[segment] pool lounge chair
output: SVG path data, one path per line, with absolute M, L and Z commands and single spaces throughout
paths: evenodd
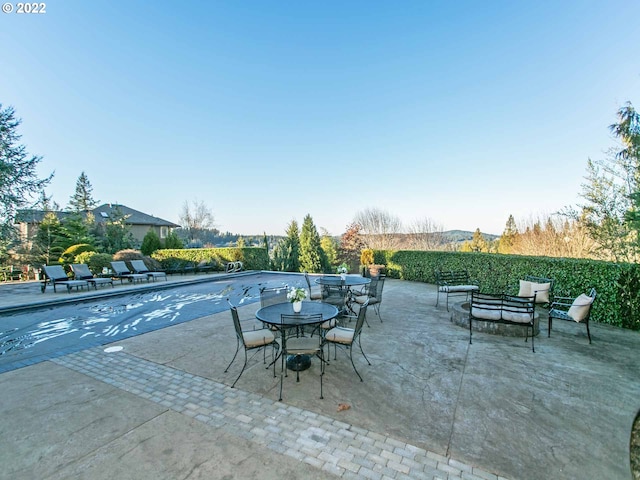
M 76 288 L 78 290 L 82 287 L 88 287 L 89 285 L 86 280 L 70 280 L 67 276 L 62 266 L 60 265 L 43 265 L 42 270 L 45 276 L 45 277 L 41 285 L 41 292 L 45 294 L 46 287 L 48 283 L 51 283 L 55 292 L 57 292 L 56 285 L 65 285 L 70 294 L 72 288 Z
M 148 280 L 148 276 L 145 274 L 139 274 L 131 272 L 126 265 L 124 261 L 113 261 L 109 263 L 111 264 L 113 273 L 112 276 L 114 278 L 120 279 L 122 284 L 125 279 L 133 283 L 140 282 L 143 280 Z
M 97 290 L 98 285 L 106 285 L 110 284 L 113 288 L 113 280 L 109 278 L 94 277 L 88 266 L 85 264 L 71 264 L 71 269 L 74 274 L 74 278 L 77 280 L 84 280 L 86 281 Z
M 151 279 L 155 282 L 156 278 L 163 278 L 167 281 L 167 276 L 165 272 L 157 271 L 150 271 L 147 267 L 143 260 L 131 260 L 130 263 L 133 269 L 135 274 L 144 274 L 147 276 L 147 280 Z

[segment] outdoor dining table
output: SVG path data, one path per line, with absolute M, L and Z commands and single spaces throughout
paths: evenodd
M 281 334 L 283 345 L 286 340 L 286 331 L 292 328 L 308 326 L 316 326 L 334 318 L 339 314 L 338 309 L 333 305 L 326 303 L 319 302 L 303 301 L 301 311 L 298 313 L 293 311 L 293 304 L 290 302 L 279 303 L 260 308 L 256 313 L 256 318 L 260 321 L 273 327 L 279 330 Z M 304 370 L 310 367 L 311 363 L 311 357 L 302 355 L 298 363 L 291 357 L 287 359 L 287 368 L 290 370 Z M 316 315 L 322 313 L 322 320 L 309 321 L 308 315 Z M 289 316 L 286 325 L 282 320 L 282 315 L 293 315 L 299 319 L 293 321 Z
M 332 275 L 330 276 L 323 276 L 316 279 L 316 283 L 324 287 L 337 287 L 346 289 L 345 296 L 345 307 L 346 311 L 341 313 L 347 316 L 357 316 L 355 312 L 351 306 L 352 302 L 352 292 L 351 288 L 356 286 L 367 285 L 371 283 L 371 278 L 364 277 L 359 275 L 346 275 L 343 277 L 339 275 Z

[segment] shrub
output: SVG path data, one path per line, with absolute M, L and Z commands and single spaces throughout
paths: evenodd
M 149 256 L 155 251 L 161 248 L 161 243 L 160 239 L 154 230 L 149 230 L 143 239 L 140 249 L 143 255 Z
M 121 250 L 117 252 L 113 256 L 113 260 L 116 261 L 141 260 L 144 260 L 144 255 L 138 250 L 128 249 L 124 249 L 126 250 Z
M 77 244 L 69 247 L 62 253 L 58 261 L 63 264 L 69 264 L 73 262 L 75 257 L 80 254 L 86 252 L 92 252 L 96 250 L 92 245 L 86 244 Z
M 373 264 L 374 262 L 374 251 L 371 249 L 363 249 L 361 253 L 361 256 L 360 261 L 361 265 L 367 266 Z
M 111 268 L 110 263 L 113 259 L 110 254 L 93 252 L 84 252 L 74 257 L 74 263 L 82 263 L 87 264 L 92 273 L 96 274 L 100 274 L 103 270 L 103 268 Z
M 231 261 L 242 261 L 243 265 L 246 270 L 267 270 L 269 267 L 269 261 L 267 249 L 262 247 L 250 247 L 240 248 L 231 247 L 227 248 L 170 249 L 164 249 L 158 250 L 152 254 L 152 258 L 156 259 L 162 264 L 162 268 L 169 271 L 175 270 L 179 270 L 185 266 L 196 266 L 201 262 L 213 264 L 220 270 L 224 270 L 224 266 Z
M 518 281 L 526 275 L 540 276 L 554 279 L 554 295 L 559 296 L 577 297 L 581 293 L 586 293 L 593 287 L 597 292 L 597 297 L 593 307 L 592 320 L 640 331 L 640 319 L 637 313 L 640 309 L 640 264 L 615 263 L 593 260 L 478 253 L 419 251 L 385 251 L 375 250 L 375 263 L 386 264 L 386 272 L 389 277 L 435 284 L 435 271 L 440 269 L 453 270 L 467 270 L 472 279 L 478 281 L 483 292 L 496 293 L 517 293 Z

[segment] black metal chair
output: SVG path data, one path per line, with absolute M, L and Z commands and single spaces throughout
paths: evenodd
M 367 301 L 369 306 L 373 306 L 375 312 L 378 316 L 381 322 L 383 321 L 380 314 L 380 305 L 382 301 L 382 296 L 386 275 L 380 275 L 377 277 L 372 277 L 371 282 L 364 291 L 365 294 L 354 297 L 354 301 L 362 306 Z
M 313 285 L 312 287 L 311 282 L 309 276 L 307 272 L 304 272 L 305 281 L 306 281 L 308 287 L 309 293 L 309 299 L 313 301 L 314 300 L 322 300 L 322 290 L 320 286 L 318 285 Z
M 322 302 L 331 304 L 337 307 L 339 312 L 339 316 L 343 316 L 346 312 L 346 304 L 348 297 L 348 289 L 346 286 L 344 281 L 339 277 L 324 277 L 321 292 L 322 290 Z
M 371 365 L 362 348 L 361 341 L 361 334 L 364 323 L 366 319 L 366 314 L 369 303 L 365 301 L 361 306 L 358 315 L 354 329 L 337 326 L 326 332 L 324 339 L 326 344 L 334 344 L 334 360 L 337 360 L 337 346 L 346 347 L 349 351 L 349 356 L 353 367 L 360 380 L 364 381 L 357 370 L 353 360 L 353 347 L 356 341 L 363 356 L 369 365 Z
M 596 297 L 596 291 L 593 287 L 588 295 L 582 294 L 574 299 L 571 297 L 556 297 L 550 308 L 548 322 L 548 337 L 550 337 L 553 319 L 555 318 L 572 321 L 578 323 L 584 323 L 586 327 L 589 344 L 591 344 L 591 339 L 589 327 L 589 322 L 591 309 Z
M 280 386 L 280 395 L 279 400 L 282 400 L 283 382 L 283 377 L 287 377 L 287 365 L 288 361 L 287 356 L 293 356 L 294 358 L 292 363 L 296 365 L 296 381 L 299 382 L 299 374 L 302 356 L 306 355 L 319 357 L 320 361 L 320 399 L 323 399 L 323 378 L 325 365 L 323 343 L 323 337 L 319 335 L 315 337 L 311 336 L 283 336 L 282 355 L 282 366 Z M 316 325 L 321 324 L 323 318 L 322 314 L 297 315 L 290 315 L 282 314 L 281 319 L 282 325 L 293 325 L 299 322 L 303 318 L 305 324 Z
M 289 301 L 287 297 L 288 291 L 288 287 L 289 286 L 285 285 L 280 287 L 264 287 L 260 288 L 260 298 L 261 308 L 280 303 L 284 303 Z M 263 323 L 264 328 L 267 328 L 273 331 L 278 331 L 278 329 L 272 325 L 266 324 Z
M 257 330 L 242 331 L 237 308 L 230 303 L 230 309 L 236 335 L 237 345 L 236 351 L 230 363 L 224 371 L 226 374 L 233 363 L 242 345 L 245 357 L 243 366 L 241 372 L 231 386 L 233 388 L 243 373 L 246 367 L 248 359 L 247 352 L 250 350 L 258 350 L 263 348 L 263 360 L 266 365 L 266 347 L 271 345 L 274 351 L 281 347 L 277 342 L 274 333 L 270 330 L 265 328 Z M 275 378 L 275 361 L 273 361 L 274 371 Z M 274 352 L 272 350 L 272 358 Z

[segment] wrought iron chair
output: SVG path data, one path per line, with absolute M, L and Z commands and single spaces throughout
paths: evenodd
M 377 277 L 372 279 L 371 283 L 366 287 L 365 294 L 354 297 L 354 301 L 362 306 L 367 301 L 369 306 L 373 306 L 375 311 L 381 322 L 383 321 L 380 314 L 380 305 L 382 301 L 383 288 L 384 288 L 385 275 L 380 275 Z
M 582 294 L 574 299 L 571 297 L 556 297 L 550 308 L 548 322 L 548 337 L 550 337 L 552 326 L 552 322 L 554 318 L 573 321 L 577 323 L 584 323 L 586 327 L 589 344 L 591 344 L 591 339 L 589 327 L 589 321 L 592 306 L 596 297 L 596 291 L 593 287 L 588 295 Z
M 265 328 L 257 330 L 242 331 L 237 308 L 229 302 L 231 313 L 236 335 L 237 345 L 236 351 L 231 361 L 224 371 L 226 374 L 234 361 L 242 345 L 245 357 L 243 366 L 241 372 L 231 386 L 233 388 L 243 373 L 246 367 L 248 359 L 247 354 L 248 350 L 258 350 L 263 348 L 263 361 L 266 365 L 266 346 L 272 346 L 272 359 L 274 351 L 281 347 L 277 342 L 274 333 L 270 330 Z M 272 361 L 274 369 L 274 378 L 275 376 L 275 365 L 276 361 Z
M 325 277 L 322 286 L 322 301 L 333 305 L 337 307 L 339 312 L 339 316 L 344 316 L 346 309 L 346 303 L 348 295 L 348 289 L 342 279 L 338 277 Z
M 322 300 L 322 290 L 320 286 L 316 285 L 312 286 L 310 280 L 309 276 L 307 272 L 304 272 L 305 281 L 306 281 L 308 287 L 309 295 L 309 299 L 313 301 L 314 300 Z
M 354 329 L 337 326 L 326 332 L 324 339 L 329 348 L 332 343 L 334 346 L 334 360 L 337 360 L 337 346 L 348 348 L 349 352 L 349 356 L 353 367 L 360 380 L 364 381 L 357 370 L 353 360 L 353 346 L 357 342 L 361 352 L 368 364 L 371 365 L 362 348 L 361 341 L 361 332 L 366 318 L 366 314 L 369 302 L 365 301 L 360 308 Z
M 299 382 L 299 374 L 301 362 L 301 357 L 305 355 L 314 355 L 320 359 L 320 399 L 323 399 L 323 378 L 325 365 L 323 343 L 323 336 L 310 337 L 304 336 L 283 336 L 282 355 L 282 366 L 280 386 L 280 395 L 279 400 L 282 401 L 283 381 L 283 377 L 287 377 L 287 356 L 294 356 L 293 362 L 296 366 L 296 381 Z M 323 318 L 322 314 L 297 315 L 290 315 L 282 314 L 281 319 L 282 325 L 291 325 L 297 323 L 304 317 L 304 323 L 313 325 L 322 323 Z
M 289 286 L 285 285 L 280 287 L 262 287 L 260 290 L 260 298 L 261 308 L 280 303 L 284 303 L 288 301 L 287 295 Z M 276 332 L 278 329 L 272 325 L 263 324 L 264 328 L 267 328 Z

